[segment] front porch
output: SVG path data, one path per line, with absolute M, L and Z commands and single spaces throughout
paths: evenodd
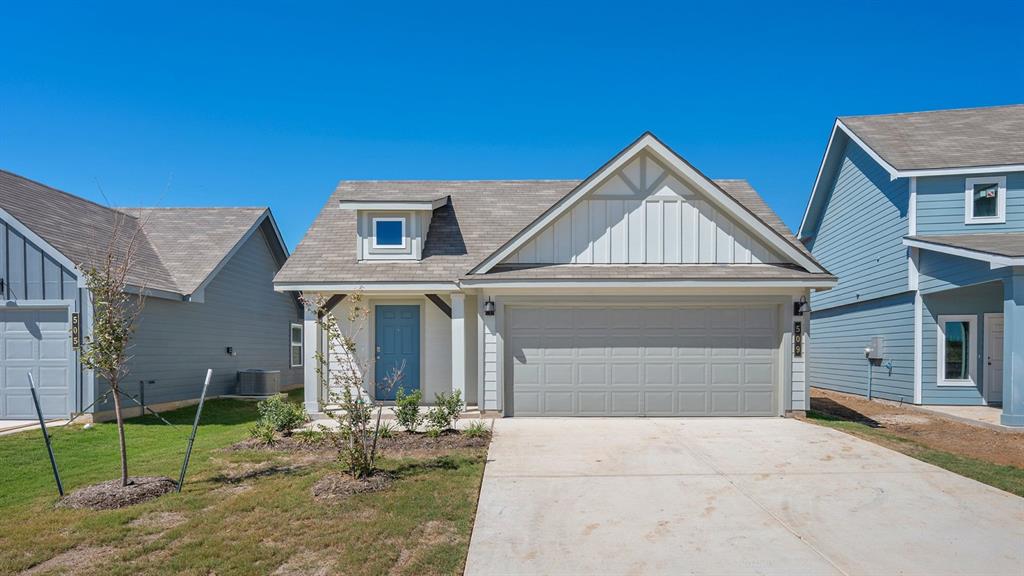
M 399 386 L 407 393 L 417 389 L 423 394 L 423 405 L 432 405 L 437 394 L 459 391 L 466 404 L 468 414 L 478 417 L 478 326 L 483 320 L 477 297 L 445 286 L 431 286 L 431 291 L 416 292 L 392 290 L 306 293 L 305 297 L 322 301 L 321 311 L 331 314 L 337 321 L 341 334 L 352 339 L 355 351 L 351 356 L 335 344 L 333 350 L 314 309 L 305 311 L 303 343 L 305 395 L 304 407 L 312 415 L 322 415 L 343 390 L 340 374 L 348 370 L 356 369 L 362 381 L 360 395 L 392 406 Z M 402 374 L 398 382 L 393 382 L 396 368 Z M 318 372 L 318 365 L 321 361 L 329 363 Z

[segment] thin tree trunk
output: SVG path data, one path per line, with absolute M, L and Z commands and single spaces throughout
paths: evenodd
M 128 485 L 128 473 L 126 447 L 124 423 L 122 412 L 119 388 L 117 385 L 113 385 L 114 394 L 113 395 L 116 420 L 118 430 L 121 470 L 121 484 L 123 488 Z

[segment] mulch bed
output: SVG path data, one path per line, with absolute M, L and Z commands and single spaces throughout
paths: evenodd
M 930 448 L 998 464 L 1024 468 L 1024 438 L 1018 433 L 974 426 L 934 414 L 899 405 L 869 400 L 865 398 L 822 389 L 811 388 L 811 408 L 816 411 L 847 420 L 861 422 L 906 439 L 912 440 Z
M 316 452 L 334 449 L 333 443 L 326 439 L 321 441 L 313 442 L 301 439 L 296 435 L 286 436 L 277 435 L 272 444 L 266 444 L 261 440 L 254 438 L 248 438 L 238 442 L 230 446 L 229 450 L 233 451 L 252 450 L 272 451 L 295 452 Z
M 356 494 L 380 491 L 390 486 L 394 480 L 393 476 L 384 472 L 378 472 L 368 478 L 356 479 L 345 473 L 334 473 L 326 476 L 315 483 L 311 490 L 315 499 L 320 501 L 341 499 Z
M 391 437 L 378 439 L 378 448 L 383 454 L 401 457 L 418 456 L 430 456 L 456 449 L 477 448 L 486 448 L 490 441 L 490 434 L 480 437 L 471 437 L 450 429 L 437 437 L 430 437 L 427 433 L 394 432 Z M 233 451 L 252 450 L 287 452 L 321 452 L 332 451 L 336 449 L 330 438 L 317 442 L 311 442 L 301 439 L 298 435 L 276 437 L 274 443 L 268 445 L 257 439 L 249 438 L 236 443 L 228 449 Z
M 116 509 L 137 504 L 151 500 L 175 490 L 176 482 L 168 477 L 130 477 L 128 486 L 121 486 L 120 479 L 108 481 L 81 488 L 67 495 L 58 502 L 57 506 L 63 508 L 103 510 Z

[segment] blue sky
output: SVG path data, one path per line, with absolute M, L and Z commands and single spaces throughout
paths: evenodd
M 676 3 L 477 2 L 400 4 L 334 2 L 321 5 L 247 2 L 231 8 L 183 2 L 106 4 L 22 2 L 5 5 L 0 46 L 0 167 L 76 194 L 115 205 L 206 206 L 271 205 L 288 244 L 294 248 L 339 179 L 486 178 L 583 178 L 645 130 L 651 130 L 710 177 L 748 178 L 791 227 L 797 227 L 835 116 L 1024 102 L 1024 9 L 1011 3 L 710 3 L 697 7 Z

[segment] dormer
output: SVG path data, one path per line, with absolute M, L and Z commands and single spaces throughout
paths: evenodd
M 434 210 L 446 206 L 450 198 L 446 196 L 435 200 L 395 200 L 379 201 L 357 200 L 341 200 L 340 209 L 356 211 L 357 220 L 357 259 L 361 261 L 372 260 L 420 260 Z

